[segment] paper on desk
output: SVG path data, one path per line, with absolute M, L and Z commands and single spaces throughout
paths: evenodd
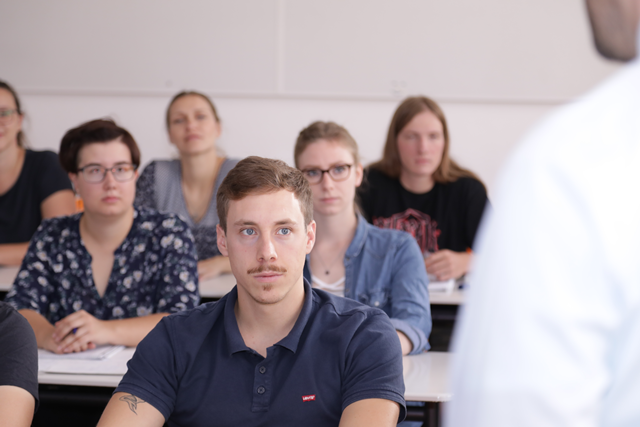
M 76 353 L 60 354 L 56 354 L 43 349 L 38 349 L 38 356 L 39 360 L 45 359 L 66 360 L 100 360 L 109 358 L 124 349 L 125 347 L 121 345 L 116 346 L 108 345 L 100 346 L 94 349 Z
M 135 348 L 128 348 L 116 354 L 112 357 L 103 359 L 51 358 L 39 358 L 39 371 L 43 372 L 61 374 L 107 375 L 124 375 L 127 370 L 127 362 L 133 355 Z
M 454 290 L 455 286 L 455 279 L 451 279 L 444 281 L 432 281 L 430 276 L 430 281 L 428 285 L 428 292 L 450 293 Z
M 126 361 L 108 359 L 99 361 L 93 360 L 47 360 L 40 364 L 39 371 L 43 372 L 59 374 L 99 375 L 124 375 L 127 371 Z

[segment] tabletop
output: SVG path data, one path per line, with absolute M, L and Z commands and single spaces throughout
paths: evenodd
M 235 277 L 231 274 L 226 274 L 200 281 L 199 286 L 201 297 L 209 299 L 219 299 L 231 290 L 236 285 Z M 431 304 L 442 305 L 461 305 L 464 301 L 464 291 L 458 290 L 454 290 L 451 292 L 430 292 L 430 300 Z M 0 267 L 0 292 L 8 292 L 19 269 L 18 267 Z
M 17 274 L 19 270 L 19 267 L 14 267 L 0 266 L 0 292 L 6 292 L 10 289 Z
M 406 401 L 431 402 L 445 402 L 451 400 L 451 393 L 448 382 L 448 377 L 450 366 L 451 353 L 441 352 L 427 352 L 422 354 L 403 357 L 403 373 L 405 384 L 405 397 Z M 82 361 L 83 366 L 90 362 L 95 364 L 95 368 L 91 369 L 93 374 L 52 373 L 40 371 L 38 375 L 39 384 L 49 384 L 82 386 L 105 387 L 116 388 L 123 375 L 104 375 L 98 374 L 101 363 L 108 363 L 104 361 Z M 122 372 L 126 372 L 126 363 L 133 355 L 135 349 L 127 348 L 108 359 L 109 369 L 113 370 L 113 363 L 121 364 Z M 61 370 L 59 367 L 52 370 Z M 80 370 L 86 372 L 86 368 Z
M 203 298 L 219 299 L 231 290 L 235 286 L 236 282 L 235 277 L 231 274 L 225 274 L 216 277 L 204 280 L 200 282 L 200 293 Z M 461 305 L 464 301 L 464 291 L 458 290 L 454 290 L 450 292 L 430 292 L 430 300 L 431 304 L 446 305 Z

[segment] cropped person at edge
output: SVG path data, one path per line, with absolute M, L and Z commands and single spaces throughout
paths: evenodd
M 19 98 L 14 90 L 8 83 L 0 81 L 0 265 L 19 265 L 24 257 L 30 240 L 43 219 L 72 214 L 75 210 L 75 201 L 70 181 L 60 165 L 56 154 L 50 151 L 36 151 L 25 148 L 25 140 L 22 126 L 24 115 Z

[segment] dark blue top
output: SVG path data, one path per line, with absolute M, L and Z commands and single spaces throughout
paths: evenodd
M 322 291 L 313 290 L 305 280 L 305 300 L 300 314 L 289 335 L 268 349 L 266 358 L 246 346 L 238 328 L 234 311 L 237 299 L 237 287 L 217 302 L 204 304 L 195 309 L 164 318 L 139 345 L 116 392 L 130 393 L 146 401 L 160 411 L 171 426 L 211 426 L 214 419 L 217 426 L 338 426 L 343 410 L 350 404 L 363 399 L 380 398 L 397 402 L 401 405 L 400 420 L 405 417 L 404 394 L 401 348 L 395 331 L 384 312 L 351 300 L 334 296 Z
M 62 168 L 57 154 L 50 151 L 35 151 L 26 149 L 25 153 L 24 162 L 18 178 L 11 188 L 4 193 L 0 195 L 0 244 L 29 242 L 42 220 L 41 205 L 48 197 L 62 190 L 73 190 L 67 174 Z
M 21 388 L 32 394 L 35 399 L 35 409 L 37 409 L 39 401 L 38 390 L 38 356 L 36 338 L 33 330 L 27 320 L 12 307 L 0 301 L 0 386 L 13 386 Z
M 453 182 L 443 183 L 436 182 L 431 190 L 425 193 L 418 194 L 405 189 L 398 178 L 392 178 L 377 169 L 369 167 L 365 171 L 364 183 L 357 190 L 361 210 L 365 218 L 377 227 L 408 231 L 415 238 L 422 252 L 433 252 L 443 249 L 447 249 L 458 252 L 464 252 L 473 247 L 478 228 L 486 207 L 490 206 L 485 187 L 479 180 L 469 177 L 462 177 Z
M 195 307 L 199 303 L 197 261 L 193 237 L 187 225 L 175 214 L 162 214 L 148 208 L 135 208 L 134 219 L 128 235 L 114 253 L 114 263 L 104 295 L 100 297 L 93 281 L 92 258 L 82 242 L 79 229 L 81 213 L 44 220 L 34 235 L 13 286 L 4 300 L 17 309 L 33 309 L 53 323 L 81 309 L 102 320 L 130 318 L 161 312 L 177 312 Z
M 394 327 L 405 334 L 412 343 L 413 348 L 410 354 L 417 354 L 429 349 L 428 339 L 432 325 L 427 285 L 429 281 L 424 263 L 424 259 L 416 242 L 409 233 L 396 230 L 380 229 L 366 222 L 362 216 L 358 214 L 358 223 L 355 235 L 345 254 L 344 260 L 345 272 L 345 297 L 353 299 L 365 304 L 382 309 L 389 316 Z M 308 254 L 304 270 L 304 277 L 311 281 Z

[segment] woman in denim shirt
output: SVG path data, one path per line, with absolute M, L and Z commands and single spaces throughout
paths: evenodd
M 398 333 L 404 354 L 417 354 L 429 348 L 427 339 L 431 330 L 431 318 L 427 288 L 428 280 L 422 255 L 416 241 L 407 233 L 395 230 L 380 229 L 369 224 L 356 211 L 354 202 L 356 189 L 362 182 L 363 168 L 359 161 L 357 144 L 346 129 L 332 122 L 315 122 L 300 132 L 295 146 L 294 157 L 296 165 L 310 182 L 314 200 L 314 219 L 317 224 L 316 243 L 313 250 L 307 257 L 304 274 L 314 287 L 379 308 L 387 313 Z

